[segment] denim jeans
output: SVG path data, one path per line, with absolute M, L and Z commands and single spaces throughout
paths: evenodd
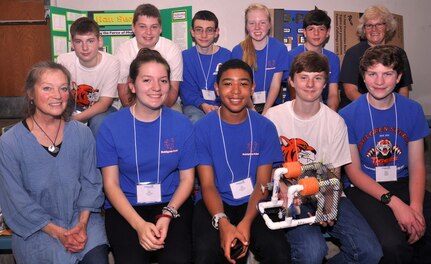
M 95 138 L 100 127 L 106 116 L 112 113 L 117 111 L 115 107 L 110 106 L 106 112 L 100 113 L 94 116 L 87 121 L 88 125 L 92 132 L 94 136 Z
M 196 107 L 192 105 L 187 105 L 182 107 L 183 112 L 189 119 L 193 124 L 200 119 L 205 116 L 205 112 L 199 108 Z
M 382 249 L 374 233 L 360 213 L 346 197 L 341 197 L 339 205 L 338 217 L 335 223 L 332 227 L 325 228 L 325 231 L 332 237 L 336 238 L 341 244 L 340 249 L 340 253 L 329 259 L 327 263 L 363 263 L 369 264 L 378 263 L 382 255 Z M 316 225 L 302 225 L 297 227 L 286 229 L 287 240 L 291 245 L 292 262 L 304 264 L 320 264 L 326 255 L 328 250 L 325 239 L 322 234 L 321 226 Z M 306 204 L 301 207 L 301 216 L 306 216 L 311 210 Z

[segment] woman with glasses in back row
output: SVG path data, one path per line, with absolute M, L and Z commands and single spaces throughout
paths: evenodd
M 359 24 L 357 28 L 357 34 L 361 41 L 357 44 L 347 50 L 342 63 L 339 80 L 341 84 L 340 86 L 341 96 L 340 109 L 355 100 L 367 91 L 364 81 L 360 73 L 359 66 L 360 59 L 368 48 L 379 45 L 385 44 L 393 38 L 396 32 L 397 26 L 397 22 L 391 12 L 385 6 L 369 6 L 359 20 Z M 395 92 L 408 97 L 410 86 L 413 82 L 407 55 L 403 50 L 404 67 L 403 71 L 403 75 L 400 81 L 395 88 Z

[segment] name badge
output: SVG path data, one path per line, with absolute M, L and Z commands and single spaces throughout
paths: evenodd
M 137 187 L 137 203 L 152 203 L 161 202 L 161 184 L 138 184 Z
M 235 182 L 231 183 L 230 186 L 233 196 L 234 199 L 238 199 L 251 195 L 251 194 L 253 191 L 253 187 L 252 182 L 250 178 L 248 178 Z
M 215 91 L 212 90 L 202 89 L 203 98 L 206 100 L 213 101 L 217 100 L 216 99 L 216 96 Z
M 379 182 L 397 181 L 397 167 L 395 166 L 379 166 L 381 167 L 376 167 L 376 181 Z
M 256 104 L 262 104 L 266 102 L 266 91 L 261 91 L 259 92 L 254 92 L 252 97 L 253 99 L 253 103 Z

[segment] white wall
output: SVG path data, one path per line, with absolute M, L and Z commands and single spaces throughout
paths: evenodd
M 410 61 L 414 83 L 410 97 L 421 103 L 427 115 L 431 115 L 431 96 L 430 87 L 431 74 L 428 68 L 431 63 L 431 56 L 429 50 L 431 43 L 431 16 L 429 12 L 431 8 L 431 1 L 425 0 L 363 0 L 359 1 L 355 0 L 346 1 L 336 0 L 323 0 L 317 1 L 305 0 L 297 1 L 275 0 L 260 0 L 259 2 L 264 4 L 271 8 L 278 8 L 294 10 L 306 10 L 313 9 L 315 5 L 324 10 L 333 18 L 333 11 L 348 11 L 363 12 L 369 5 L 380 4 L 385 5 L 392 12 L 404 16 L 404 45 Z M 210 1 L 204 0 L 164 0 L 158 1 L 150 0 L 149 2 L 161 9 L 191 5 L 194 13 L 199 10 L 206 9 L 215 13 L 219 17 L 221 35 L 218 44 L 230 49 L 244 38 L 244 10 L 250 3 L 257 2 L 250 0 L 214 0 Z M 136 6 L 146 1 L 128 0 L 51 0 L 51 5 L 61 7 L 82 10 L 134 10 Z M 333 50 L 334 43 L 331 39 L 326 46 L 328 50 Z

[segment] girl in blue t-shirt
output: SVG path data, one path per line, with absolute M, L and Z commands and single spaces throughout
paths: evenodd
M 178 259 L 186 263 L 191 263 L 191 221 L 193 205 L 190 196 L 194 182 L 195 146 L 192 125 L 186 117 L 175 111 L 162 105 L 169 94 L 170 71 L 168 63 L 157 51 L 142 49 L 130 66 L 130 79 L 129 88 L 136 103 L 107 117 L 100 129 L 97 139 L 97 162 L 102 171 L 106 195 L 108 199 L 105 204 L 106 212 L 106 226 L 108 237 L 116 263 L 150 263 L 150 252 L 156 252 L 158 263 L 178 263 Z

